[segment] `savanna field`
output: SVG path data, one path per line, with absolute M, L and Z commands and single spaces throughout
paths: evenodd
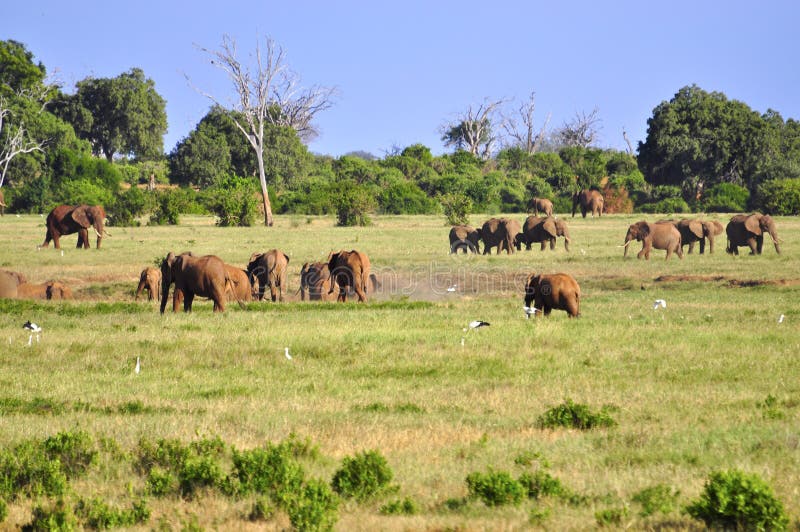
M 85 527 L 88 521 L 75 507 L 130 509 L 145 504 L 148 516 L 122 526 L 135 530 L 275 530 L 297 526 L 291 503 L 282 504 L 273 491 L 230 488 L 235 454 L 283 446 L 300 466 L 307 485 L 329 486 L 348 459 L 376 450 L 392 473 L 388 486 L 372 497 L 336 497 L 339 507 L 330 522 L 336 530 L 581 530 L 604 526 L 638 529 L 698 529 L 704 526 L 682 510 L 700 495 L 711 472 L 734 469 L 756 474 L 769 484 L 790 518 L 789 528 L 800 527 L 800 219 L 776 216 L 783 254 L 777 255 L 768 236 L 761 256 L 726 255 L 724 234 L 717 238 L 715 253 L 664 260 L 664 251 L 654 250 L 649 261 L 635 259 L 642 244 L 634 242 L 625 260 L 621 246 L 628 226 L 643 215 L 611 215 L 597 219 L 567 218 L 573 241 L 567 253 L 560 238 L 555 251 L 535 249 L 502 256 L 449 255 L 448 230 L 440 216 L 378 216 L 371 227 L 340 228 L 328 217 L 278 216 L 274 227 L 218 228 L 211 217 L 182 217 L 180 226 L 109 228 L 101 250 L 75 250 L 76 234 L 62 237 L 63 256 L 52 248 L 36 251 L 46 232 L 41 216 L 0 217 L 0 268 L 23 272 L 32 282 L 60 279 L 73 288 L 75 299 L 67 302 L 0 300 L 0 448 L 6 457 L 60 434 L 76 437 L 95 454 L 84 471 L 72 472 L 60 493 L 30 486 L 7 498 L 7 515 L 0 528 L 14 530 L 31 521 L 33 508 L 68 508 Z M 141 270 L 173 251 L 218 255 L 227 263 L 245 267 L 251 254 L 278 247 L 290 257 L 286 302 L 250 302 L 244 310 L 230 302 L 224 315 L 213 314 L 210 301 L 196 298 L 193 313 L 159 313 L 157 302 L 132 301 Z M 299 302 L 300 266 L 341 248 L 366 251 L 382 286 L 367 304 Z M 532 272 L 570 272 L 583 289 L 579 320 L 555 310 L 549 318 L 526 319 L 522 309 L 524 279 Z M 473 493 L 466 479 L 475 473 L 552 480 L 562 489 L 529 494 L 509 504 L 489 504 Z M 571 400 L 612 421 L 586 430 L 543 426 L 544 413 Z M 189 450 L 195 473 L 170 469 L 163 440 Z M 660 493 L 663 504 L 648 513 L 642 493 Z M 43 328 L 39 343 L 21 327 L 29 319 Z M 478 319 L 492 325 L 464 332 L 469 322 Z M 472 215 L 477 227 L 488 215 Z M 168 487 L 159 493 L 157 473 Z M 667 307 L 654 309 L 656 299 L 664 299 Z M 727 224 L 728 215 L 708 215 Z

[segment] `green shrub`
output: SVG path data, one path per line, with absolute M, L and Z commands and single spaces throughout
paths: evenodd
M 156 497 L 164 497 L 172 494 L 176 494 L 178 490 L 178 480 L 175 475 L 159 467 L 153 467 L 147 475 L 145 486 L 147 493 Z
M 259 189 L 255 180 L 251 178 L 232 176 L 226 176 L 218 181 L 214 186 L 206 190 L 205 194 L 207 208 L 218 217 L 216 224 L 223 227 L 232 226 L 252 226 L 258 212 L 258 195 Z
M 81 204 L 96 205 L 109 205 L 113 202 L 115 190 L 107 189 L 101 184 L 88 179 L 76 179 L 62 182 L 58 189 L 57 194 L 61 201 L 66 204 L 75 205 Z
M 274 514 L 275 510 L 270 503 L 269 499 L 265 497 L 258 497 L 253 504 L 247 518 L 251 521 L 265 521 L 271 518 Z
M 525 473 L 519 477 L 520 484 L 525 488 L 528 497 L 532 499 L 538 499 L 542 497 L 549 496 L 559 497 L 570 493 L 562 484 L 560 480 L 552 476 L 547 472 L 543 470 L 539 470 L 535 473 Z
M 66 492 L 68 483 L 67 477 L 63 470 L 60 462 L 56 459 L 51 459 L 45 452 L 42 445 L 32 442 L 24 442 L 13 449 L 0 452 L 0 496 L 12 500 L 21 495 L 29 497 L 44 496 L 61 496 Z
M 398 181 L 382 189 L 378 197 L 378 203 L 382 212 L 388 214 L 427 214 L 436 212 L 437 208 L 436 202 L 427 196 L 415 183 L 407 181 Z
M 221 487 L 224 476 L 220 465 L 212 456 L 198 456 L 196 457 L 191 457 L 185 461 L 178 473 L 178 478 L 181 492 L 184 497 L 191 497 L 195 495 L 197 491 L 203 488 L 212 488 Z
M 705 211 L 710 212 L 742 212 L 746 210 L 750 194 L 746 188 L 730 183 L 719 183 L 708 190 L 702 199 L 702 204 Z
M 469 474 L 466 478 L 466 483 L 470 496 L 479 498 L 488 506 L 500 506 L 509 504 L 518 505 L 522 500 L 525 494 L 525 489 L 521 483 L 513 478 L 508 472 L 500 471 L 490 471 L 486 473 L 474 472 Z
M 532 525 L 536 526 L 541 527 L 546 519 L 550 516 L 551 511 L 549 508 L 545 508 L 533 507 L 529 513 L 529 521 Z
M 177 439 L 161 439 L 154 443 L 146 439 L 141 439 L 135 451 L 136 459 L 135 465 L 138 471 L 145 473 L 149 473 L 151 469 L 157 466 L 167 470 L 178 472 L 190 455 L 190 449 Z
M 136 218 L 143 215 L 146 211 L 154 208 L 155 204 L 155 199 L 153 194 L 149 192 L 145 193 L 134 185 L 130 189 L 118 195 L 109 207 L 108 214 L 113 226 L 133 226 L 138 225 Z
M 450 193 L 439 196 L 439 198 L 444 214 L 449 225 L 466 225 L 469 221 L 469 215 L 472 209 L 472 200 L 467 196 L 463 194 L 453 193 Z
M 386 515 L 415 515 L 419 511 L 416 503 L 410 498 L 406 497 L 406 498 L 389 502 L 380 507 L 380 513 Z
M 232 457 L 233 461 L 233 475 L 238 482 L 238 490 L 242 493 L 256 493 L 269 495 L 281 505 L 285 505 L 291 496 L 300 490 L 304 477 L 304 472 L 302 468 L 294 459 L 289 449 L 267 443 L 266 448 L 239 452 L 234 448 Z
M 0 523 L 2 523 L 7 518 L 8 514 L 8 506 L 6 502 L 3 498 L 0 498 Z
M 43 444 L 45 451 L 51 460 L 59 460 L 62 469 L 68 477 L 82 476 L 95 461 L 98 453 L 95 448 L 93 440 L 88 433 L 81 431 L 75 432 L 62 432 L 46 439 Z
M 780 501 L 776 498 L 768 484 L 755 474 L 748 474 L 738 470 L 713 472 L 709 477 L 699 498 L 686 507 L 686 511 L 694 518 L 703 521 L 707 527 L 742 530 L 785 530 L 789 520 Z
M 155 192 L 155 202 L 154 212 L 150 215 L 149 225 L 178 225 L 180 214 L 207 214 L 208 211 L 199 200 L 198 195 L 192 188 L 186 187 L 180 187 L 180 188 L 164 190 Z
M 610 508 L 598 511 L 595 514 L 596 521 L 599 526 L 619 526 L 622 524 L 622 520 L 628 515 L 627 508 L 622 507 L 620 508 Z
M 311 441 L 308 437 L 302 440 L 293 432 L 278 446 L 289 452 L 294 458 L 304 458 L 317 459 L 320 455 L 319 447 Z
M 330 190 L 331 200 L 336 213 L 338 226 L 365 226 L 371 223 L 369 215 L 375 208 L 375 197 L 367 187 L 351 179 L 346 179 L 332 184 Z
M 338 519 L 338 508 L 339 500 L 326 483 L 320 480 L 312 479 L 300 488 L 289 500 L 286 509 L 291 523 L 295 529 L 305 531 L 325 531 L 332 530 Z
M 658 512 L 664 514 L 668 514 L 677 508 L 677 499 L 680 493 L 667 486 L 659 484 L 651 487 L 646 488 L 638 492 L 632 497 L 632 501 L 641 505 L 642 509 L 640 513 L 640 517 L 648 517 Z
M 355 499 L 361 501 L 367 500 L 386 488 L 393 478 L 393 472 L 382 455 L 376 449 L 357 454 L 353 457 L 345 457 L 339 470 L 335 472 L 332 481 L 332 488 L 342 497 Z
M 151 513 L 144 500 L 134 502 L 130 510 L 124 510 L 111 507 L 106 503 L 100 499 L 95 498 L 88 500 L 81 499 L 76 505 L 75 513 L 81 520 L 86 527 L 93 529 L 99 530 L 122 527 L 129 527 L 149 521 Z
M 617 424 L 610 416 L 606 407 L 597 412 L 592 412 L 588 406 L 583 404 L 574 403 L 571 399 L 567 398 L 564 403 L 548 410 L 538 418 L 537 425 L 541 428 L 556 428 L 560 427 L 573 428 L 583 430 L 587 430 L 598 427 L 609 427 Z
M 81 529 L 79 523 L 71 508 L 63 500 L 59 499 L 56 503 L 50 506 L 45 506 L 40 504 L 35 505 L 32 510 L 32 521 L 22 527 L 23 532 L 42 532 L 46 531 L 61 532 L 69 532 Z
M 792 179 L 775 179 L 766 181 L 757 187 L 755 196 L 754 207 L 767 214 L 778 215 L 796 215 L 800 214 L 800 178 L 794 178 Z
M 647 203 L 638 206 L 638 212 L 645 213 L 655 213 L 666 214 L 687 213 L 691 211 L 687 203 L 681 198 L 669 198 L 653 203 Z

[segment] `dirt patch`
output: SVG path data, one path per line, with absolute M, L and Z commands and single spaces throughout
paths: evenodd
M 759 280 L 730 278 L 718 275 L 714 276 L 694 275 L 662 275 L 653 280 L 656 282 L 725 282 L 728 286 L 735 287 L 772 286 L 793 286 L 800 285 L 800 279 L 781 279 Z

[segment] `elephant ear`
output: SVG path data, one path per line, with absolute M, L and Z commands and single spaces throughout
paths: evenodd
M 551 217 L 547 217 L 542 224 L 543 230 L 547 232 L 550 236 L 555 238 L 557 235 L 557 228 L 555 220 Z
M 643 238 L 650 234 L 650 225 L 646 222 L 643 221 L 638 223 L 634 225 L 636 225 L 639 231 L 639 235 L 642 239 Z
M 748 231 L 757 235 L 760 235 L 762 232 L 760 221 L 761 216 L 756 214 L 748 216 L 745 220 L 745 226 Z
M 698 238 L 703 238 L 704 234 L 703 228 L 703 224 L 699 221 L 695 220 L 691 220 L 688 224 L 689 229 L 694 236 Z
M 290 259 L 289 260 L 289 256 L 282 252 L 281 253 L 284 257 L 286 261 L 287 265 L 288 264 Z
M 88 206 L 85 205 L 81 205 L 72 210 L 71 215 L 72 219 L 77 223 L 83 227 L 88 228 L 91 224 L 88 215 Z
M 717 221 L 708 221 L 703 223 L 706 228 L 707 234 L 715 236 L 721 234 L 724 229 L 721 223 Z
M 256 252 L 250 255 L 249 263 L 251 263 L 258 259 L 263 254 Z

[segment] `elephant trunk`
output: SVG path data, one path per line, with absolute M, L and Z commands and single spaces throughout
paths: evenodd
M 776 253 L 780 254 L 780 243 L 782 243 L 782 240 L 778 238 L 777 232 L 773 229 L 769 231 L 769 233 L 773 241 L 774 246 L 776 251 Z
M 624 249 L 624 257 L 627 257 L 628 249 L 628 247 L 633 240 L 635 240 L 630 236 L 632 235 L 628 234 L 625 239 L 625 244 L 623 245 Z
M 564 244 L 566 252 L 567 251 L 571 251 L 569 249 L 569 245 L 571 241 L 571 238 L 568 236 L 566 235 L 564 236 L 565 240 Z

